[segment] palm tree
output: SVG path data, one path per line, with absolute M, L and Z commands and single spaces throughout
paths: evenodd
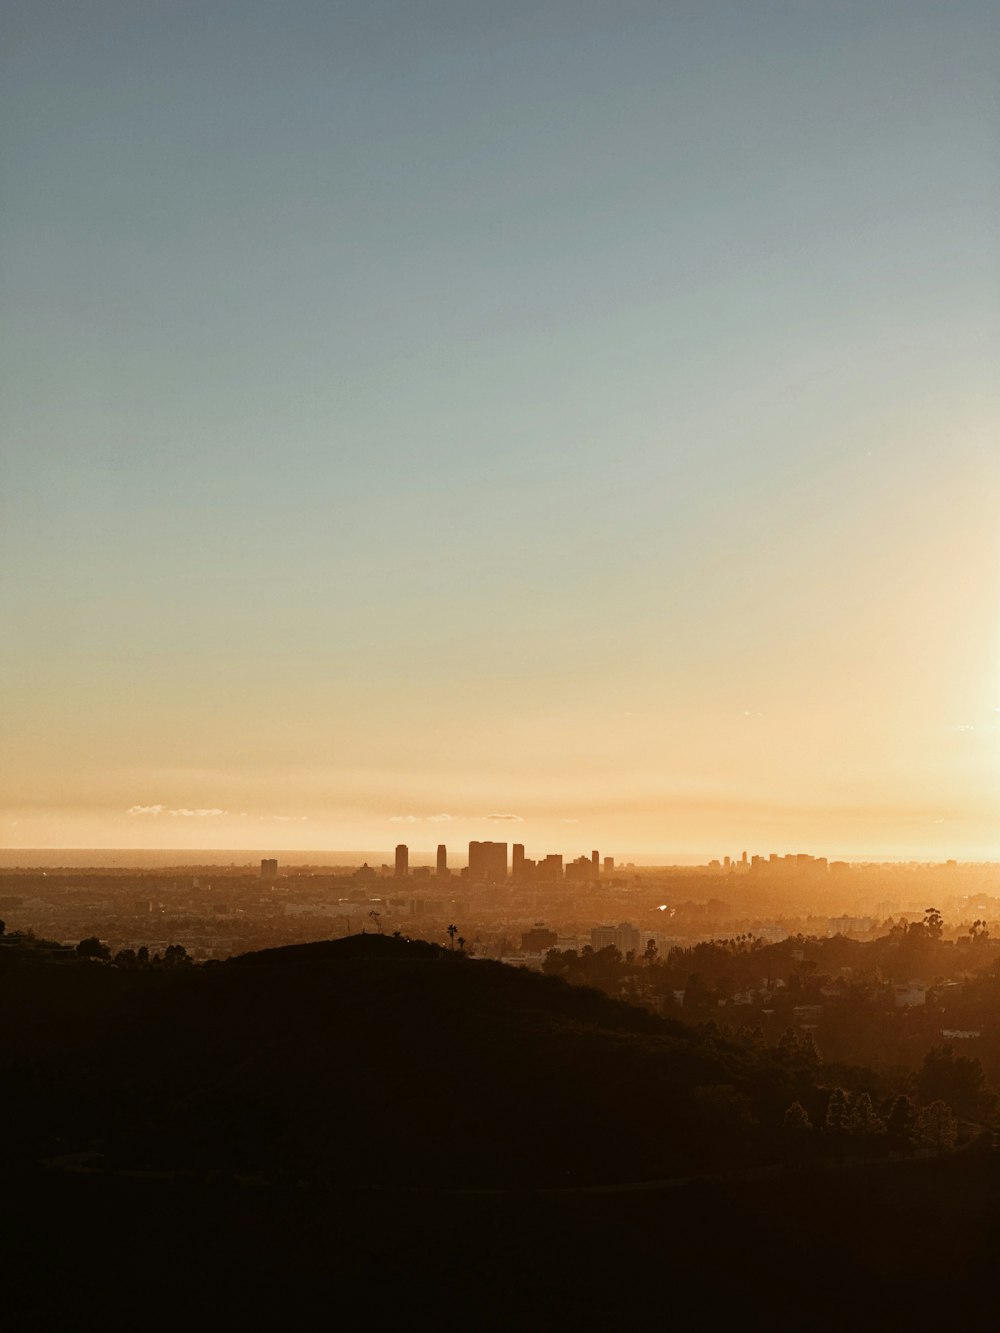
M 450 938 L 450 946 L 453 951 L 454 949 L 454 942 L 459 928 L 453 924 L 449 924 L 447 928 L 447 932 Z

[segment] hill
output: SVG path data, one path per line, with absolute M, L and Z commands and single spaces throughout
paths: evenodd
M 680 1319 L 711 1329 L 735 1321 L 742 1330 L 931 1328 L 981 1316 L 989 1296 L 981 1280 L 998 1238 L 997 1154 L 915 1161 L 824 1163 L 789 1171 L 776 1164 L 778 1128 L 790 1099 L 817 1091 L 767 1052 L 750 1052 L 559 980 L 469 959 L 432 945 L 368 936 L 251 954 L 214 966 L 136 970 L 9 949 L 0 959 L 0 1107 L 4 1115 L 0 1239 L 6 1270 L 4 1312 L 16 1329 L 174 1327 L 181 1321 L 309 1329 L 333 1323 L 496 1329 L 617 1329 L 631 1320 Z
M 796 1090 L 788 1072 L 766 1055 L 752 1054 L 591 991 L 416 941 L 359 935 L 346 940 L 271 950 L 212 966 L 162 973 L 121 971 L 98 964 L 6 969 L 7 1011 L 21 1016 L 0 1042 L 11 1134 L 40 1157 L 91 1150 L 116 1169 L 236 1172 L 260 1177 L 477 1188 L 635 1180 L 750 1164 L 773 1156 L 773 1131 Z

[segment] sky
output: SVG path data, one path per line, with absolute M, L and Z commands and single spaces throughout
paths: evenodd
M 1000 445 L 997 434 L 1000 9 L 990 0 L 664 1 L 315 0 L 3 0 L 0 4 L 0 306 L 1 846 L 291 849 L 454 845 L 492 836 L 546 851 L 690 859 L 749 851 L 1000 859 Z

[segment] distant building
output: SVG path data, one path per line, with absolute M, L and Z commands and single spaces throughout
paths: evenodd
M 535 880 L 541 882 L 557 882 L 563 880 L 563 858 L 561 854 L 549 854 L 538 863 L 535 870 Z
M 927 988 L 925 983 L 918 981 L 911 981 L 907 983 L 896 983 L 893 988 L 894 1001 L 895 1007 L 912 1007 L 925 1004 Z
M 446 845 L 440 844 L 437 848 L 436 867 L 438 877 L 446 877 L 449 873 L 447 862 L 447 850 Z
M 525 852 L 524 845 L 514 843 L 512 849 L 512 879 L 516 882 L 523 880 L 525 877 Z
M 600 856 L 598 850 L 593 850 L 591 854 L 591 858 L 593 873 L 593 878 L 596 882 L 600 877 Z
M 828 935 L 832 937 L 838 935 L 849 936 L 870 934 L 875 924 L 872 917 L 853 917 L 845 915 L 840 917 L 828 919 Z
M 613 856 L 605 856 L 603 863 L 605 876 L 610 876 L 614 870 L 614 860 Z
M 802 1027 L 816 1027 L 822 1015 L 823 1005 L 801 1005 L 793 1007 L 793 1020 L 796 1025 Z
M 543 953 L 548 950 L 556 947 L 558 939 L 557 932 L 547 927 L 541 922 L 536 922 L 532 929 L 523 933 L 521 939 L 521 952 L 526 953 Z
M 408 874 L 408 846 L 404 844 L 398 844 L 395 850 L 395 877 L 406 877 Z
M 629 923 L 621 923 L 617 925 L 605 925 L 593 927 L 591 931 L 591 945 L 595 952 L 610 945 L 615 947 L 624 958 L 628 953 L 638 954 L 640 950 L 640 931 Z
M 469 842 L 469 879 L 476 883 L 503 883 L 507 877 L 507 846 L 506 842 L 480 841 Z
M 278 862 L 274 857 L 269 859 L 262 859 L 260 863 L 260 877 L 263 879 L 276 877 L 278 870 Z

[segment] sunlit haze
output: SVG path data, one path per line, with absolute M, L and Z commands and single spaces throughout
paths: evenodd
M 78 4 L 7 0 L 0 99 L 4 334 L 2 435 L 3 731 L 1 846 L 283 850 L 411 847 L 414 860 L 491 837 L 547 851 L 675 860 L 794 850 L 838 857 L 1000 857 L 1000 456 L 995 427 L 998 348 L 996 6 L 981 0 L 753 4 L 357 2 Z

